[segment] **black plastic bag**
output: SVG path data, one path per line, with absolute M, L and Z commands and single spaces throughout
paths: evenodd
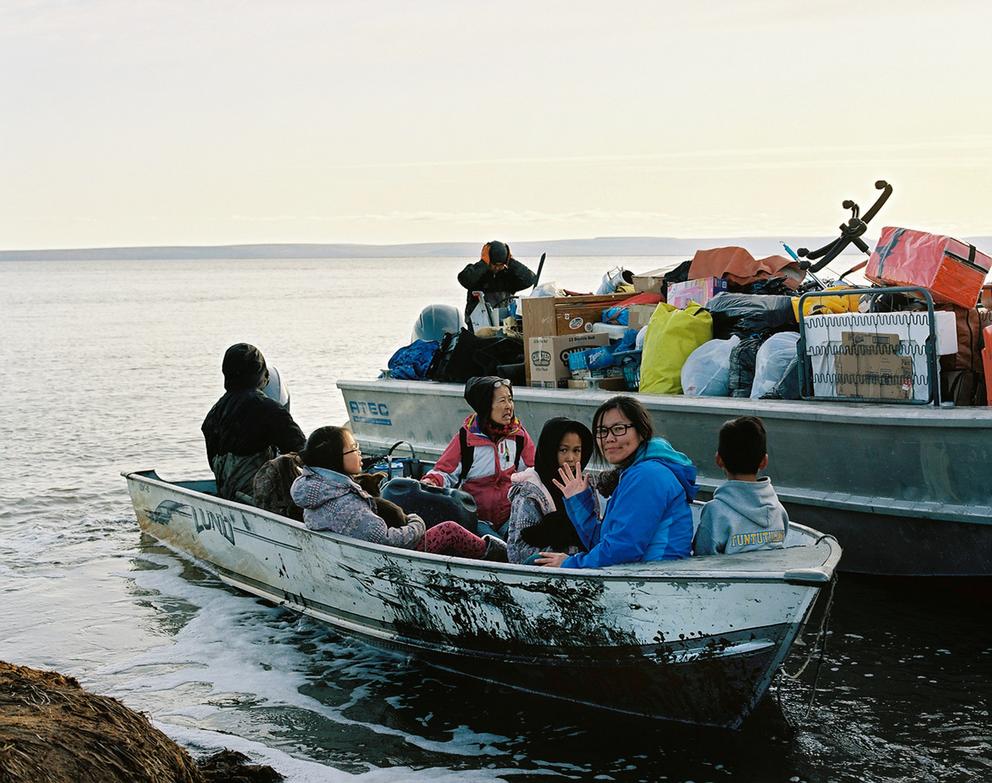
M 783 296 L 740 294 L 725 292 L 717 295 L 707 303 L 706 308 L 713 316 L 713 338 L 718 339 L 726 339 L 735 334 L 743 338 L 760 333 L 770 334 L 778 331 L 797 330 L 797 326 L 791 296 Z
M 497 375 L 499 365 L 516 364 L 524 361 L 523 339 L 519 337 L 496 336 L 492 337 L 480 337 L 464 328 L 458 334 L 447 334 L 427 371 L 427 377 L 432 380 L 446 382 L 464 382 L 473 376 Z
M 746 398 L 750 396 L 754 380 L 757 353 L 766 336 L 757 335 L 743 339 L 731 351 L 729 363 L 730 368 L 728 383 L 729 396 L 739 398 Z

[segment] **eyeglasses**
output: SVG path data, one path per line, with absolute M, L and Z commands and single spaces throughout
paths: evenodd
M 493 388 L 494 390 L 504 386 L 508 388 L 512 388 L 511 380 L 502 378 L 493 382 Z
M 633 428 L 634 424 L 624 423 L 619 423 L 608 427 L 597 427 L 594 432 L 597 439 L 604 440 L 611 434 L 615 437 L 619 438 L 625 435 L 629 429 Z
M 356 446 L 355 448 L 343 452 L 343 456 L 345 456 L 352 453 L 361 453 L 361 448 L 360 446 Z

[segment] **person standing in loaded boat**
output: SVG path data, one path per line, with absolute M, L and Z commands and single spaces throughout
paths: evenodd
M 459 283 L 468 290 L 465 317 L 467 327 L 472 330 L 471 313 L 477 305 L 483 307 L 487 305 L 493 310 L 506 307 L 515 293 L 536 283 L 536 276 L 531 270 L 512 256 L 509 246 L 501 241 L 493 241 L 485 244 L 482 249 L 479 260 L 465 266 L 458 276 Z M 484 301 L 479 302 L 473 294 L 476 290 L 483 293 Z
M 716 463 L 725 473 L 728 480 L 714 491 L 713 499 L 705 504 L 693 544 L 694 555 L 730 554 L 747 551 L 783 548 L 790 520 L 768 477 L 758 477 L 758 473 L 766 468 L 768 463 L 766 430 L 761 418 L 745 416 L 725 422 L 719 431 Z
M 306 439 L 287 408 L 261 391 L 269 383 L 269 371 L 260 350 L 251 344 L 240 343 L 227 348 L 222 363 L 225 393 L 210 410 L 202 423 L 201 430 L 204 435 L 208 461 L 217 481 L 217 492 L 220 497 L 253 503 L 253 479 L 260 467 L 279 453 L 285 454 L 302 448 Z
M 649 412 L 635 398 L 617 395 L 603 403 L 594 414 L 592 431 L 600 454 L 614 468 L 600 476 L 597 488 L 600 494 L 608 498 L 602 523 L 597 519 L 594 492 L 580 466 L 562 465 L 554 482 L 563 495 L 567 512 L 588 551 L 567 556 L 557 552 L 541 552 L 536 564 L 547 567 L 598 568 L 624 563 L 689 558 L 693 529 L 690 504 L 697 492 L 695 467 L 687 456 L 675 450 L 667 440 L 655 436 Z

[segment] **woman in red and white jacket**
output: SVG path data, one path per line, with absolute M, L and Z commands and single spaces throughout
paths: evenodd
M 469 416 L 437 461 L 434 468 L 424 476 L 423 481 L 440 487 L 459 488 L 471 494 L 476 499 L 479 519 L 485 521 L 504 538 L 510 511 L 508 496 L 512 474 L 534 465 L 535 447 L 530 436 L 515 416 L 512 386 L 509 380 L 493 376 L 472 377 L 466 383 L 464 397 L 475 412 Z

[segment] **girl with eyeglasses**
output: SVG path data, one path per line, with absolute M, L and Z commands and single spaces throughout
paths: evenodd
M 649 412 L 635 398 L 617 395 L 603 403 L 593 415 L 593 433 L 600 456 L 614 467 L 600 478 L 597 490 L 608 499 L 602 523 L 597 519 L 594 493 L 581 466 L 562 465 L 553 483 L 561 491 L 568 514 L 588 551 L 571 555 L 543 551 L 536 564 L 549 567 L 599 568 L 622 563 L 689 558 L 693 531 L 690 504 L 697 492 L 695 467 L 687 456 L 675 450 L 667 440 L 655 436 Z
M 468 416 L 433 467 L 421 481 L 443 487 L 459 488 L 471 494 L 476 499 L 479 519 L 489 524 L 505 540 L 510 510 L 508 495 L 513 474 L 534 465 L 535 446 L 529 434 L 514 414 L 513 390 L 509 380 L 493 376 L 472 377 L 466 382 L 464 397 L 475 412 Z
M 353 480 L 362 472 L 362 455 L 354 436 L 350 431 L 340 427 L 327 426 L 314 430 L 300 454 L 304 467 L 301 476 L 293 482 L 290 493 L 294 502 L 303 509 L 304 524 L 312 530 L 324 530 L 374 543 L 441 554 L 478 559 L 505 560 L 505 545 L 500 541 L 477 536 L 453 521 L 443 521 L 426 530 L 424 521 L 415 514 L 407 514 L 407 523 L 400 527 L 389 527 L 383 518 L 376 513 L 372 497 Z

